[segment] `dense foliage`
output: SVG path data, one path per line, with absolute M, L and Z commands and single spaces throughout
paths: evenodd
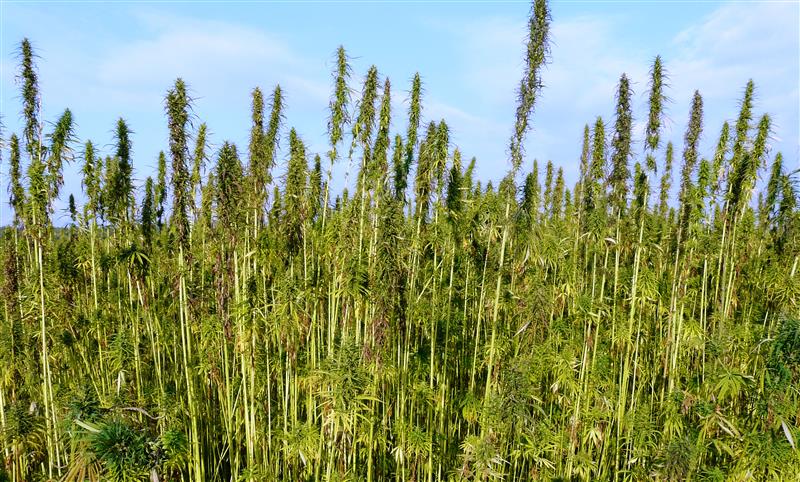
M 414 76 L 409 94 L 407 126 L 391 126 L 391 82 L 370 67 L 362 86 L 354 87 L 345 49 L 336 51 L 329 124 L 329 152 L 311 154 L 298 133 L 284 125 L 282 90 L 253 90 L 250 146 L 227 143 L 211 153 L 206 124 L 194 117 L 185 82 L 178 78 L 164 100 L 169 143 L 153 176 L 134 186 L 131 129 L 120 119 L 107 155 L 88 140 L 79 146 L 70 110 L 51 125 L 43 122 L 34 53 L 27 39 L 21 43 L 19 72 L 24 130 L 6 143 L 13 224 L 1 232 L 2 304 L 0 311 L 0 410 L 2 426 L 0 480 L 130 481 L 159 480 L 667 480 L 788 480 L 800 474 L 800 307 L 800 214 L 797 187 L 780 154 L 769 152 L 770 117 L 755 114 L 755 86 L 748 82 L 735 123 L 723 125 L 716 150 L 704 157 L 698 139 L 714 135 L 703 126 L 703 98 L 695 91 L 682 147 L 662 142 L 668 76 L 660 58 L 655 59 L 647 88 L 646 132 L 634 132 L 633 81 L 621 75 L 614 120 L 597 119 L 583 129 L 579 182 L 567 187 L 562 169 L 550 162 L 525 173 L 523 144 L 542 82 L 540 70 L 547 59 L 550 21 L 546 0 L 534 2 L 514 130 L 509 141 L 510 172 L 497 187 L 474 179 L 474 168 L 450 142 L 446 121 L 422 123 L 422 82 Z M 70 198 L 70 224 L 56 229 L 51 220 L 65 161 L 82 163 L 84 205 Z M 349 192 L 330 191 L 331 170 L 346 162 L 357 176 Z M 752 199 L 761 172 L 767 174 L 764 192 Z

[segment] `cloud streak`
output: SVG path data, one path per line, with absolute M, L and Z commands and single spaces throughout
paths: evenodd
M 555 18 L 552 25 L 551 63 L 543 70 L 544 88 L 536 106 L 532 129 L 527 142 L 527 158 L 551 159 L 563 166 L 570 182 L 576 181 L 583 123 L 591 123 L 600 114 L 608 124 L 613 123 L 614 97 L 619 76 L 625 72 L 634 84 L 635 152 L 641 154 L 647 105 L 648 71 L 656 54 L 662 54 L 669 76 L 668 120 L 664 135 L 680 149 L 693 91 L 698 88 L 705 100 L 705 130 L 702 143 L 703 155 L 711 155 L 722 121 L 735 117 L 744 85 L 751 76 L 757 85 L 757 112 L 769 112 L 774 118 L 773 153 L 780 149 L 796 163 L 798 156 L 798 58 L 798 5 L 786 3 L 732 3 L 723 5 L 672 36 L 671 42 L 661 48 L 620 34 L 629 30 L 638 18 L 614 14 Z M 526 24 L 510 19 L 491 18 L 481 21 L 464 22 L 461 26 L 448 25 L 463 41 L 463 58 L 470 59 L 460 72 L 476 96 L 484 93 L 492 105 L 484 111 L 494 113 L 497 127 L 510 133 L 515 99 L 514 93 L 522 68 L 520 59 Z M 492 142 L 493 152 L 503 155 L 504 137 Z M 489 173 L 496 178 L 503 173 Z

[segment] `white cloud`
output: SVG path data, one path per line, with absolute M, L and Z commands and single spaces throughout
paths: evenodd
M 786 55 L 786 51 L 776 50 L 782 47 L 797 49 L 798 13 L 798 3 L 781 2 L 740 2 L 726 4 L 714 11 L 700 23 L 691 26 L 676 35 L 674 41 L 688 56 L 712 58 L 721 63 L 738 64 L 744 59 L 748 61 L 762 61 L 767 58 Z
M 526 145 L 528 163 L 537 156 L 541 165 L 550 159 L 563 166 L 568 177 L 577 170 L 570 161 L 578 159 L 583 122 L 592 122 L 597 115 L 607 116 L 612 112 L 614 92 L 621 73 L 625 72 L 635 79 L 647 71 L 646 56 L 643 63 L 615 41 L 614 31 L 618 26 L 616 17 L 575 17 L 554 20 L 552 24 L 550 61 L 541 72 L 544 86 L 537 101 Z M 464 122 L 463 126 L 452 123 L 454 135 L 462 139 L 465 153 L 478 155 L 478 176 L 498 180 L 508 169 L 506 145 L 513 126 L 517 97 L 517 88 L 523 72 L 527 23 L 524 19 L 496 17 L 486 19 L 461 21 L 445 20 L 432 23 L 434 27 L 448 31 L 454 38 L 460 53 L 455 60 L 455 74 L 466 87 L 469 101 L 461 111 L 482 122 Z M 458 119 L 458 113 L 447 113 L 447 119 Z
M 527 143 L 528 158 L 551 159 L 564 167 L 570 182 L 577 171 L 583 123 L 592 123 L 597 115 L 603 115 L 609 130 L 612 126 L 616 87 L 621 73 L 627 73 L 635 93 L 634 102 L 634 152 L 640 153 L 647 107 L 648 71 L 656 54 L 662 54 L 669 74 L 669 96 L 673 99 L 668 106 L 665 136 L 680 148 L 693 91 L 699 89 L 705 100 L 705 134 L 703 138 L 704 155 L 710 154 L 723 121 L 735 117 L 744 85 L 751 76 L 757 84 L 756 113 L 768 112 L 772 115 L 775 134 L 772 140 L 775 149 L 798 156 L 798 89 L 800 53 L 798 49 L 798 4 L 749 2 L 724 4 L 674 36 L 672 44 L 662 45 L 621 35 L 637 17 L 616 14 L 554 18 L 551 28 L 551 62 L 541 73 L 545 86 L 538 101 Z M 501 135 L 500 139 L 486 140 L 490 145 L 476 148 L 481 152 L 505 159 L 504 142 L 510 130 L 516 101 L 515 90 L 521 74 L 526 23 L 499 17 L 454 25 L 443 22 L 462 44 L 463 70 L 459 74 L 472 89 L 476 99 L 469 102 L 472 114 L 479 105 L 483 113 L 490 113 Z M 503 172 L 491 172 L 495 178 Z
M 206 98 L 233 92 L 247 92 L 256 85 L 272 80 L 288 87 L 299 100 L 313 102 L 327 99 L 327 87 L 312 77 L 320 75 L 312 70 L 313 65 L 295 52 L 282 40 L 261 30 L 224 22 L 181 18 L 165 22 L 163 18 L 148 25 L 156 31 L 154 35 L 110 51 L 98 63 L 96 79 L 100 85 L 116 93 L 129 102 L 152 97 L 153 91 L 163 96 L 163 91 L 179 75 Z
M 40 77 L 44 98 L 44 118 L 51 119 L 69 105 L 75 114 L 80 142 L 90 139 L 104 152 L 112 148 L 112 126 L 118 115 L 127 118 L 133 130 L 134 170 L 139 182 L 152 173 L 158 152 L 166 147 L 166 127 L 163 115 L 163 97 L 177 76 L 187 81 L 197 117 L 209 121 L 210 144 L 218 146 L 225 140 L 236 142 L 242 155 L 246 149 L 250 114 L 250 91 L 259 85 L 267 96 L 279 82 L 284 91 L 286 111 L 285 130 L 296 124 L 310 146 L 325 132 L 324 112 L 328 100 L 329 76 L 323 62 L 306 58 L 282 38 L 262 29 L 231 22 L 170 15 L 160 11 L 142 11 L 137 7 L 129 18 L 130 22 L 118 35 L 113 32 L 101 32 L 88 44 L 63 35 L 76 29 L 58 23 L 57 19 L 46 17 L 52 23 L 51 36 L 36 35 L 40 40 Z M 65 192 L 80 194 L 79 164 L 65 166 Z M 4 101 L 14 96 L 13 70 L 16 60 L 3 59 Z M 10 131 L 17 128 L 17 119 L 10 119 Z M 47 41 L 52 38 L 68 40 Z
M 445 120 L 452 130 L 458 126 L 464 127 L 469 132 L 481 132 L 488 135 L 495 135 L 499 133 L 504 133 L 505 123 L 500 122 L 473 114 L 454 106 L 433 99 L 425 103 L 426 113 L 426 117 L 428 121 L 437 121 L 441 119 Z M 462 137 L 456 129 L 455 138 Z
M 676 105 L 679 109 L 678 126 L 683 125 L 688 117 L 689 98 L 695 88 L 703 95 L 706 114 L 706 129 L 705 144 L 710 148 L 715 143 L 722 121 L 736 119 L 739 103 L 746 81 L 753 79 L 756 86 L 756 114 L 766 112 L 772 116 L 774 135 L 772 141 L 773 151 L 781 150 L 789 157 L 788 162 L 797 162 L 800 101 L 798 97 L 798 82 L 800 78 L 800 45 L 798 41 L 800 26 L 798 17 L 800 7 L 797 3 L 754 2 L 725 4 L 698 23 L 677 34 L 673 42 L 677 55 L 666 63 L 672 77 L 672 89 L 676 96 Z
M 555 19 L 552 26 L 552 45 L 551 62 L 544 71 L 542 77 L 545 85 L 533 121 L 534 128 L 526 144 L 529 157 L 538 157 L 541 162 L 552 159 L 557 165 L 563 166 L 569 185 L 575 181 L 578 173 L 583 127 L 587 123 L 591 126 L 597 116 L 603 116 L 609 132 L 613 112 L 617 87 L 621 74 L 625 73 L 630 79 L 634 93 L 633 106 L 636 119 L 641 110 L 642 94 L 646 88 L 646 75 L 650 60 L 650 54 L 634 46 L 621 43 L 615 33 L 623 28 L 622 19 L 612 16 L 604 17 L 595 16 L 568 18 L 560 21 Z M 634 130 L 634 140 L 641 138 L 640 131 Z

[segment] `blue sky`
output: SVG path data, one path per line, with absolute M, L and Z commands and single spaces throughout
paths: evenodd
M 446 119 L 451 128 L 451 140 L 467 157 L 476 156 L 478 176 L 484 181 L 500 179 L 508 168 L 506 146 L 513 122 L 517 87 L 522 67 L 528 2 L 106 2 L 1 2 L 0 7 L 0 107 L 6 135 L 20 130 L 15 51 L 21 38 L 28 36 L 38 51 L 44 118 L 52 122 L 67 107 L 73 110 L 80 142 L 90 139 L 105 152 L 112 152 L 112 129 L 118 116 L 127 119 L 133 131 L 134 174 L 139 185 L 153 172 L 158 152 L 168 145 L 162 98 L 176 77 L 183 77 L 191 88 L 197 118 L 208 123 L 213 147 L 229 139 L 245 151 L 249 129 L 250 92 L 256 85 L 269 92 L 279 82 L 286 96 L 286 128 L 294 126 L 313 152 L 325 152 L 327 109 L 335 48 L 343 44 L 352 58 L 351 87 L 358 90 L 368 67 L 373 64 L 392 81 L 394 112 L 392 132 L 404 132 L 410 78 L 419 70 L 424 84 L 423 121 Z M 543 73 L 544 87 L 526 144 L 526 167 L 536 158 L 563 166 L 570 185 L 576 180 L 582 128 L 598 115 L 612 121 L 615 86 L 623 71 L 633 80 L 636 151 L 641 158 L 648 71 L 655 55 L 661 54 L 670 77 L 667 137 L 681 147 L 692 92 L 698 88 L 705 99 L 703 155 L 710 155 L 723 121 L 735 118 L 745 82 L 753 77 L 757 89 L 756 111 L 773 115 L 772 153 L 783 152 L 788 166 L 799 168 L 800 8 L 798 2 L 628 2 L 552 1 L 552 60 Z M 79 160 L 65 170 L 65 193 L 81 198 Z M 0 225 L 10 219 L 6 199 L 7 163 L 0 163 L 3 196 Z M 335 185 L 342 187 L 348 163 L 340 162 L 334 170 Z M 277 175 L 284 173 L 286 149 L 283 145 Z

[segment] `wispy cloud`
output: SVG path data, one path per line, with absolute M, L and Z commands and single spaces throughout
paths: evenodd
M 154 92 L 160 95 L 175 77 L 181 76 L 206 98 L 227 97 L 229 92 L 247 92 L 257 83 L 270 81 L 283 84 L 301 102 L 320 102 L 326 99 L 327 86 L 317 80 L 321 73 L 315 71 L 316 65 L 305 59 L 282 39 L 265 31 L 237 24 L 220 21 L 185 18 L 143 15 L 139 17 L 151 34 L 108 52 L 97 64 L 96 81 L 104 88 L 111 89 L 123 98 L 119 100 L 137 102 L 151 97 Z
M 668 119 L 665 137 L 680 145 L 693 91 L 699 89 L 705 100 L 705 121 L 704 150 L 712 150 L 722 121 L 736 115 L 742 89 L 751 76 L 757 84 L 757 110 L 771 113 L 774 121 L 773 149 L 781 149 L 797 156 L 798 130 L 798 61 L 798 3 L 724 3 L 706 17 L 701 18 L 674 36 L 671 44 L 659 46 L 621 36 L 635 19 L 627 15 L 597 14 L 553 19 L 551 32 L 552 44 L 550 64 L 542 72 L 545 86 L 537 103 L 532 130 L 527 141 L 528 158 L 552 159 L 563 166 L 571 182 L 576 178 L 582 126 L 601 114 L 608 123 L 613 121 L 616 85 L 622 72 L 631 79 L 635 94 L 634 103 L 636 152 L 641 147 L 647 104 L 648 72 L 655 54 L 663 55 L 669 75 Z M 492 113 L 495 124 L 510 132 L 517 83 L 523 68 L 521 59 L 524 49 L 525 23 L 509 18 L 494 17 L 481 20 L 472 20 L 456 25 L 451 20 L 440 23 L 462 42 L 463 69 L 459 74 L 477 99 L 469 104 L 482 106 L 483 112 Z M 500 139 L 488 140 L 495 156 L 502 155 L 506 131 Z M 485 152 L 490 149 L 482 145 L 479 150 Z
M 676 98 L 676 106 L 688 117 L 689 94 L 696 88 L 700 91 L 710 109 L 706 109 L 706 124 L 710 133 L 706 142 L 710 144 L 722 121 L 732 119 L 737 113 L 738 102 L 747 81 L 752 78 L 756 85 L 756 111 L 769 113 L 773 118 L 773 150 L 783 150 L 791 162 L 797 162 L 798 156 L 800 99 L 798 95 L 798 83 L 800 79 L 800 46 L 797 41 L 800 36 L 800 5 L 796 3 L 756 2 L 752 3 L 734 3 L 723 5 L 701 21 L 676 35 L 673 42 L 677 54 L 674 59 L 666 61 L 671 74 L 672 90 L 682 98 Z
M 558 18 L 553 21 L 551 34 L 552 44 L 550 61 L 542 71 L 544 87 L 537 102 L 531 132 L 526 143 L 529 162 L 536 156 L 542 161 L 550 159 L 564 166 L 567 175 L 575 174 L 580 149 L 579 140 L 584 122 L 591 122 L 596 115 L 609 116 L 613 110 L 613 96 L 620 74 L 625 72 L 636 81 L 647 72 L 649 56 L 644 52 L 632 52 L 630 48 L 618 42 L 614 34 L 621 26 L 622 18 L 611 16 Z M 469 135 L 465 137 L 466 148 L 479 153 L 479 174 L 499 179 L 508 167 L 506 146 L 513 124 L 518 85 L 524 68 L 525 41 L 527 24 L 522 18 L 491 17 L 484 19 L 462 21 L 443 20 L 435 24 L 449 32 L 458 41 L 457 74 L 463 82 L 470 98 L 470 113 L 490 121 L 492 129 L 484 135 Z M 487 132 L 476 127 L 475 132 Z

